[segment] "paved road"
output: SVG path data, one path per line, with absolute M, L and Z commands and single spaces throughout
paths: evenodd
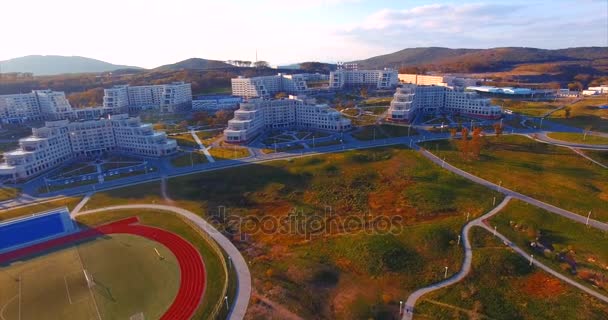
M 472 250 L 469 238 L 469 232 L 472 227 L 481 224 L 484 219 L 487 219 L 494 215 L 503 209 L 512 197 L 506 197 L 500 204 L 487 213 L 467 223 L 463 228 L 461 234 L 465 255 L 465 257 L 460 271 L 451 277 L 445 280 L 417 290 L 410 295 L 406 301 L 405 306 L 406 311 L 403 315 L 403 320 L 409 320 L 413 318 L 414 311 L 414 307 L 418 299 L 425 294 L 451 285 L 460 281 L 466 277 L 471 270 L 472 260 Z
M 506 195 L 523 201 L 543 209 L 580 223 L 587 224 L 587 218 L 578 214 L 569 211 L 552 205 L 538 200 L 514 191 L 500 186 L 496 184 L 471 174 L 453 166 L 426 150 L 420 150 L 421 154 L 432 161 L 441 166 L 445 169 L 450 171 L 476 183 L 483 185 L 487 187 L 498 191 Z M 608 231 L 608 224 L 590 218 L 587 225 L 604 231 Z
M 135 209 L 149 209 L 173 212 L 189 220 L 203 232 L 207 234 L 216 241 L 219 245 L 228 255 L 237 274 L 237 292 L 236 299 L 232 303 L 229 319 L 239 320 L 244 318 L 247 309 L 251 294 L 251 275 L 247 263 L 241 254 L 231 241 L 211 225 L 199 216 L 192 212 L 178 207 L 173 206 L 150 204 L 139 204 L 135 205 L 124 205 L 107 207 L 93 210 L 76 212 L 72 213 L 74 217 L 98 212 L 102 212 L 114 210 Z
M 608 169 L 608 166 L 605 165 L 588 156 L 584 153 L 580 151 L 580 150 L 576 148 L 570 147 L 571 150 L 581 156 L 601 167 Z
M 547 134 L 551 132 L 542 131 L 544 132 L 535 133 L 536 137 L 529 135 L 528 136 L 536 141 L 555 145 L 565 147 L 572 147 L 580 149 L 599 150 L 608 150 L 608 145 L 599 145 L 585 144 L 569 142 L 550 138 Z

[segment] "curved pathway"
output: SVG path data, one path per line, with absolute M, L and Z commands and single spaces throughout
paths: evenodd
M 235 301 L 232 302 L 232 307 L 229 315 L 229 319 L 243 319 L 245 315 L 249 302 L 251 294 L 251 275 L 247 263 L 241 254 L 231 241 L 201 217 L 190 211 L 178 207 L 172 206 L 152 204 L 135 204 L 131 205 L 122 205 L 107 207 L 88 211 L 74 212 L 73 217 L 99 212 L 128 209 L 148 209 L 166 211 L 172 212 L 185 218 L 191 222 L 203 232 L 209 235 L 229 256 L 237 274 L 237 291 Z
M 508 195 L 500 204 L 487 213 L 469 222 L 463 227 L 461 235 L 465 254 L 464 260 L 460 272 L 445 280 L 417 290 L 409 296 L 405 303 L 405 311 L 403 315 L 403 320 L 408 320 L 413 318 L 414 306 L 420 297 L 425 294 L 448 286 L 458 282 L 465 278 L 468 273 L 470 272 L 472 263 L 472 248 L 468 237 L 470 229 L 474 226 L 482 223 L 482 221 L 494 215 L 504 208 L 511 199 Z
M 598 144 L 585 144 L 565 141 L 552 138 L 546 135 L 551 132 L 543 131 L 535 134 L 537 136 L 535 137 L 531 134 L 527 134 L 528 137 L 536 141 L 553 145 L 564 147 L 571 147 L 580 149 L 599 150 L 608 150 L 608 145 Z
M 405 304 L 405 311 L 402 318 L 404 320 L 412 320 L 414 313 L 414 307 L 418 299 L 425 294 L 454 284 L 462 280 L 467 276 L 471 269 L 472 261 L 472 250 L 468 236 L 470 229 L 475 226 L 483 228 L 492 233 L 512 249 L 516 253 L 528 260 L 531 260 L 532 264 L 547 272 L 565 282 L 604 302 L 608 303 L 608 297 L 599 293 L 560 273 L 534 259 L 525 251 L 511 242 L 508 238 L 498 232 L 484 222 L 502 210 L 513 197 L 507 196 L 499 205 L 486 214 L 471 221 L 465 225 L 462 231 L 463 246 L 465 251 L 465 257 L 460 271 L 448 279 L 417 290 L 410 295 Z

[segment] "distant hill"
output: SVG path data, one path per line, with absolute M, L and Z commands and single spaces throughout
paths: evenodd
M 30 72 L 36 75 L 53 75 L 73 73 L 92 73 L 112 71 L 122 69 L 140 69 L 142 68 L 131 66 L 116 65 L 106 62 L 89 58 L 77 56 L 33 55 L 1 61 L 0 60 L 1 73 L 20 72 Z
M 225 68 L 234 68 L 234 66 L 221 61 L 215 60 L 211 60 L 199 58 L 192 58 L 172 64 L 164 65 L 153 69 L 153 71 L 164 71 L 187 70 L 205 70 Z
M 446 72 L 494 72 L 507 71 L 519 65 L 542 64 L 550 63 L 559 64 L 568 64 L 570 69 L 574 66 L 579 66 L 586 72 L 595 72 L 604 73 L 608 72 L 608 47 L 584 47 L 553 50 L 521 47 L 513 47 L 482 49 L 455 49 L 436 47 L 426 47 L 424 48 L 414 48 L 406 49 L 389 54 L 373 57 L 366 60 L 356 61 L 360 68 L 380 68 L 387 67 L 398 68 L 417 67 L 424 70 Z

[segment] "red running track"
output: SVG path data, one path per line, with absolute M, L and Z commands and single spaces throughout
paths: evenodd
M 0 255 L 0 264 L 19 259 L 49 250 L 68 245 L 72 243 L 94 237 L 112 234 L 131 234 L 147 238 L 163 244 L 175 255 L 180 266 L 180 286 L 177 294 L 172 304 L 160 319 L 167 320 L 186 320 L 192 317 L 201 301 L 205 288 L 206 274 L 204 265 L 201 256 L 194 246 L 182 238 L 170 232 L 157 228 L 137 224 L 139 221 L 137 217 L 132 217 L 62 237 L 6 253 Z

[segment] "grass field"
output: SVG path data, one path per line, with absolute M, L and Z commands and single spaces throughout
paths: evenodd
M 539 117 L 544 115 L 550 111 L 557 109 L 559 107 L 569 103 L 568 101 L 553 102 L 553 101 L 548 102 L 544 101 L 525 101 L 505 99 L 493 99 L 493 104 L 500 105 L 505 109 L 511 110 L 516 113 L 529 116 Z
M 380 125 L 370 125 L 362 127 L 361 126 L 361 130 L 352 133 L 352 136 L 359 140 L 367 141 L 377 139 L 375 140 L 395 137 L 399 137 L 411 135 L 417 135 L 417 131 L 407 126 L 402 126 L 386 124 Z
M 199 138 L 204 146 L 208 146 L 212 144 L 214 140 L 215 140 L 223 134 L 223 130 L 221 129 L 217 129 L 219 130 L 207 131 L 198 131 L 195 133 Z
M 11 199 L 16 198 L 19 194 L 21 189 L 17 188 L 9 187 L 5 186 L 1 186 L 0 189 L 0 201 L 10 200 Z
M 608 151 L 585 150 L 584 150 L 582 150 L 583 153 L 595 160 L 607 166 L 608 166 Z
M 509 320 L 513 319 L 532 320 L 559 319 L 580 319 L 599 320 L 608 318 L 608 306 L 600 301 L 581 292 L 546 273 L 528 265 L 525 259 L 509 251 L 502 243 L 495 241 L 491 234 L 481 229 L 473 229 L 473 265 L 471 273 L 461 282 L 422 297 L 416 305 L 416 319 L 430 320 L 465 319 L 500 319 Z
M 608 234 L 592 228 L 588 228 L 584 225 L 535 207 L 520 201 L 513 201 L 490 221 L 497 226 L 499 231 L 519 246 L 539 258 L 545 263 L 582 283 L 595 286 L 605 293 L 608 289 L 608 283 L 604 279 L 608 279 L 608 248 L 605 244 L 608 239 Z M 529 243 L 536 242 L 538 237 L 540 242 L 553 248 L 553 250 L 542 252 L 538 250 L 532 250 Z M 566 262 L 559 259 L 560 254 L 568 256 L 576 262 L 576 271 Z
M 571 110 L 571 114 L 569 118 L 565 118 L 565 111 L 560 111 L 551 115 L 551 120 L 568 125 L 591 130 L 604 132 L 608 132 L 608 109 L 599 109 L 598 106 L 604 105 L 608 104 L 606 97 L 586 97 L 574 104 L 570 105 Z
M 135 314 L 141 312 L 148 318 L 159 318 L 173 301 L 179 286 L 179 267 L 173 254 L 163 246 L 147 239 L 130 235 L 112 235 L 66 248 L 19 262 L 0 269 L 0 284 L 3 289 L 0 294 L 0 305 L 5 306 L 3 319 L 63 319 L 67 318 L 80 319 L 96 319 L 98 311 L 102 319 L 126 319 Z M 96 285 L 89 290 L 83 269 L 94 278 Z M 165 257 L 164 261 L 160 260 L 154 251 L 155 247 Z M 154 299 L 144 299 L 150 292 L 154 292 Z
M 203 302 L 192 319 L 209 319 L 217 303 L 222 303 L 223 295 L 223 285 L 226 280 L 222 263 L 220 259 L 225 259 L 225 257 L 219 257 L 209 244 L 204 236 L 179 217 L 169 212 L 150 210 L 118 210 L 113 211 L 78 217 L 78 221 L 83 224 L 93 226 L 137 215 L 142 223 L 149 226 L 159 227 L 172 232 L 182 237 L 195 246 L 201 254 L 205 265 L 205 269 L 208 276 L 205 291 L 203 298 Z M 103 206 L 110 203 L 108 198 L 102 197 L 97 199 L 97 205 L 93 204 L 96 207 Z M 149 193 L 133 188 L 125 188 L 126 193 L 132 190 L 131 194 L 135 195 L 137 193 L 147 194 Z M 228 285 L 232 289 L 229 293 L 229 297 L 233 302 L 234 288 L 234 283 Z M 220 308 L 220 316 L 224 314 L 225 308 Z M 119 198 L 112 194 L 110 199 Z M 153 303 L 155 299 L 147 299 Z M 91 200 L 99 195 L 97 193 Z
M 228 146 L 224 147 L 214 147 L 208 150 L 209 152 L 216 161 L 244 158 L 250 156 L 249 150 L 247 148 L 236 146 Z
M 568 149 L 537 142 L 521 136 L 486 137 L 486 145 L 481 152 L 479 160 L 465 160 L 452 142 L 447 140 L 429 142 L 422 144 L 425 148 L 443 158 L 449 163 L 480 177 L 496 183 L 502 182 L 502 186 L 520 192 L 537 199 L 571 211 L 586 216 L 589 210 L 593 210 L 592 218 L 598 219 L 603 221 L 608 219 L 608 171 L 593 164 Z
M 82 199 L 79 197 L 71 197 L 58 200 L 54 200 L 47 202 L 13 209 L 3 210 L 0 211 L 0 221 L 11 219 L 25 215 L 29 215 L 54 209 L 64 207 L 68 207 L 69 210 L 73 209 L 78 203 Z
M 171 164 L 176 167 L 183 167 L 190 166 L 198 164 L 207 163 L 208 161 L 206 157 L 202 152 L 197 151 L 195 152 L 186 152 L 176 157 L 171 159 Z
M 559 140 L 576 143 L 596 145 L 608 145 L 608 138 L 600 136 L 589 134 L 586 135 L 579 133 L 552 132 L 554 133 L 547 133 L 548 137 Z
M 198 150 L 199 146 L 194 139 L 190 133 L 183 133 L 181 134 L 173 135 L 168 138 L 173 139 L 175 139 L 178 145 L 184 147 L 196 148 Z

